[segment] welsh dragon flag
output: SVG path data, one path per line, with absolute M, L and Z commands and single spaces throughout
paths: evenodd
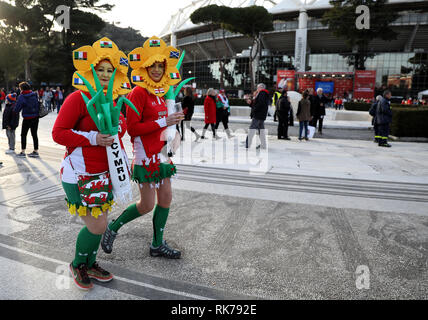
M 100 41 L 100 44 L 101 48 L 112 48 L 112 41 Z

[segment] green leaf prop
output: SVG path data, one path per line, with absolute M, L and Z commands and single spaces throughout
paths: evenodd
M 78 73 L 76 73 L 86 86 L 91 96 L 90 100 L 82 91 L 81 95 L 85 102 L 89 114 L 96 125 L 101 134 L 105 134 L 114 135 L 118 134 L 119 122 L 121 108 L 123 103 L 125 103 L 129 106 L 139 115 L 139 113 L 134 105 L 129 100 L 124 97 L 119 98 L 116 106 L 114 106 L 113 99 L 113 86 L 117 68 L 115 69 L 110 80 L 106 94 L 103 93 L 103 87 L 100 82 L 93 65 L 91 67 L 95 81 L 96 91 L 92 88 L 91 83 Z
M 177 86 L 176 90 L 174 90 L 174 86 L 170 86 L 170 88 L 165 96 L 166 99 L 169 100 L 175 100 L 176 96 L 178 95 L 182 87 L 190 81 L 196 78 L 194 76 L 183 81 Z M 185 54 L 185 50 L 183 50 L 183 52 L 177 64 L 177 69 L 179 70 L 183 61 Z

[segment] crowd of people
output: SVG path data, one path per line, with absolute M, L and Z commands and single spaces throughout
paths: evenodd
M 396 102 L 395 103 L 403 105 L 424 106 L 428 105 L 428 100 L 427 100 L 424 98 L 415 98 L 409 97 L 406 99 L 402 99 L 400 100 L 402 101 L 395 99 Z M 353 99 L 352 102 L 368 103 L 371 104 L 375 102 L 377 100 L 375 99 L 365 99 L 361 98 L 359 99 Z M 391 95 L 391 99 L 393 98 Z
M 401 105 L 424 105 L 422 106 L 428 105 L 428 101 L 426 99 L 422 99 L 414 98 L 408 97 L 410 98 L 404 99 L 401 101 Z
M 264 84 L 259 84 L 256 91 L 251 95 L 247 95 L 244 97 L 251 108 L 251 113 L 252 123 L 249 129 L 264 129 L 264 121 L 266 120 L 271 102 L 274 107 L 274 121 L 278 122 L 277 135 L 278 139 L 290 140 L 288 133 L 288 127 L 294 125 L 294 118 L 293 109 L 286 89 L 275 91 L 271 98 Z M 322 88 L 318 88 L 315 95 L 312 87 L 303 92 L 301 101 L 299 101 L 296 116 L 299 121 L 299 140 L 308 140 L 309 127 L 318 128 L 318 134 L 323 135 L 323 121 L 326 114 L 326 107 L 332 107 L 332 102 L 338 106 L 344 102 L 339 98 L 334 98 L 330 95 L 325 95 Z M 258 98 L 259 94 L 263 91 L 263 99 Z
M 181 135 L 181 140 L 185 140 L 185 127 L 190 130 L 196 137 L 195 142 L 199 141 L 199 139 L 207 139 L 206 134 L 209 127 L 212 132 L 214 141 L 220 139 L 216 132 L 221 123 L 229 139 L 234 137 L 231 132 L 228 125 L 229 122 L 230 110 L 229 100 L 224 89 L 217 90 L 212 88 L 208 88 L 204 101 L 204 112 L 205 116 L 204 121 L 205 124 L 200 135 L 191 125 L 191 122 L 194 111 L 195 103 L 195 96 L 191 87 L 184 87 L 184 95 L 182 99 L 182 107 L 185 117 L 181 124 L 181 130 L 178 128 Z
M 38 89 L 33 88 L 33 91 L 36 95 L 38 100 L 47 111 L 51 112 L 56 110 L 58 114 L 61 107 L 66 96 L 65 89 L 58 86 L 56 88 L 47 86 L 45 87 L 41 87 Z M 18 86 L 11 88 L 8 92 L 3 88 L 0 89 L 0 105 L 0 112 L 2 109 L 2 104 L 5 103 L 6 97 L 9 94 L 16 94 L 17 97 L 21 94 L 21 90 L 18 84 Z
M 38 90 L 37 89 L 37 93 L 39 101 L 44 107 L 47 111 L 51 112 L 56 110 L 58 114 L 63 103 L 65 96 L 65 91 L 59 87 L 54 88 L 46 87 L 45 87 Z
M 16 142 L 15 129 L 19 126 L 20 116 L 22 112 L 21 139 L 21 151 L 15 156 L 22 157 L 26 157 L 27 137 L 29 130 L 33 139 L 33 144 L 34 150 L 27 155 L 30 157 L 39 157 L 38 146 L 39 148 L 38 133 L 38 128 L 40 112 L 40 108 L 44 108 L 48 112 L 52 112 L 56 110 L 58 114 L 65 98 L 64 90 L 59 87 L 54 88 L 44 87 L 34 91 L 28 82 L 22 81 L 18 86 L 13 88 L 7 92 L 4 88 L 0 88 L 0 113 L 4 105 L 2 128 L 6 131 L 6 135 L 8 139 L 8 148 L 5 154 L 15 154 L 15 146 Z

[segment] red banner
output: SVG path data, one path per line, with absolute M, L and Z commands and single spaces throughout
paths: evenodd
M 281 89 L 285 88 L 289 91 L 294 91 L 295 89 L 295 71 L 293 70 L 277 70 L 277 89 Z
M 311 77 L 312 78 L 299 78 L 299 92 L 304 93 L 302 92 L 310 88 L 315 89 L 315 84 L 316 80 L 315 79 Z
M 349 93 L 350 92 L 353 90 L 353 80 L 351 79 L 347 79 L 335 78 L 334 81 L 334 96 L 343 97 L 345 92 Z
M 370 99 L 374 98 L 374 94 L 376 78 L 376 70 L 356 70 L 355 72 L 354 85 L 354 89 L 353 98 L 357 99 L 361 98 L 366 99 Z

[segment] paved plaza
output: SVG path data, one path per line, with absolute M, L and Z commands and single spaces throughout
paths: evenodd
M 79 219 L 67 213 L 58 172 L 65 148 L 54 143 L 50 134 L 57 113 L 51 113 L 39 123 L 40 159 L 20 158 L 5 154 L 7 140 L 3 130 L 0 140 L 0 213 L 0 299 L 285 299 L 428 299 L 428 143 L 391 142 L 393 148 L 381 148 L 371 141 L 370 122 L 325 122 L 324 136 L 301 142 L 291 130 L 291 141 L 277 140 L 274 132 L 269 133 L 267 151 L 253 149 L 247 152 L 242 145 L 248 127 L 244 119 L 232 119 L 230 126 L 236 135 L 232 140 L 223 139 L 213 142 L 209 130 L 204 142 L 194 143 L 190 132 L 173 161 L 177 164 L 178 176 L 173 181 L 173 202 L 165 233 L 165 240 L 182 251 L 182 259 L 174 261 L 149 257 L 149 247 L 152 237 L 152 215 L 148 214 L 122 228 L 115 242 L 113 253 L 108 255 L 100 250 L 98 257 L 99 264 L 115 274 L 115 279 L 107 284 L 96 284 L 91 292 L 78 291 L 68 274 L 67 267 L 73 256 L 76 236 L 83 224 Z M 124 140 L 128 156 L 133 157 L 128 134 Z M 111 213 L 112 218 L 117 217 L 124 208 L 117 205 Z M 32 140 L 29 134 L 27 151 L 32 152 Z M 134 183 L 132 192 L 136 201 L 138 192 Z M 17 152 L 19 147 L 20 126 L 17 130 Z M 195 127 L 199 129 L 203 123 L 196 118 Z M 219 136 L 227 137 L 220 128 Z

